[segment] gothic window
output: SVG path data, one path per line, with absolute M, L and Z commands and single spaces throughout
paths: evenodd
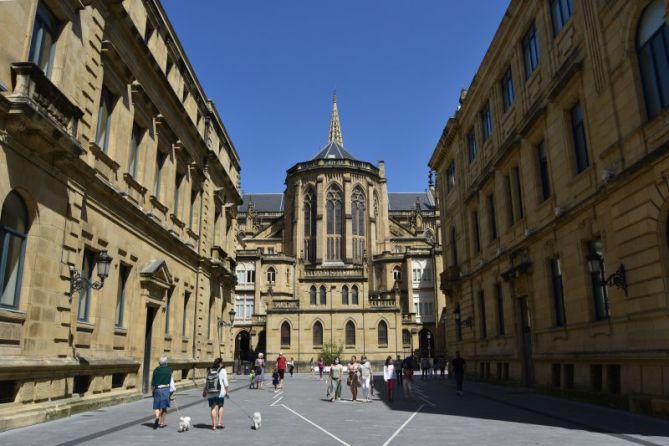
M 351 292 L 352 296 L 351 302 L 353 305 L 357 305 L 359 304 L 358 293 L 358 288 L 355 284 L 352 288 Z
M 345 284 L 342 288 L 342 304 L 344 305 L 348 305 L 349 301 L 349 290 L 347 286 Z
M 365 197 L 361 188 L 357 187 L 353 190 L 351 201 L 352 225 L 353 258 L 354 262 L 361 263 L 364 255 L 365 239 Z
M 663 0 L 654 0 L 646 8 L 639 22 L 637 32 L 637 54 L 642 80 L 648 117 L 652 119 L 663 110 L 669 106 L 669 27 L 665 20 L 665 9 Z
M 356 330 L 355 325 L 352 321 L 348 321 L 346 324 L 345 333 L 345 342 L 347 346 L 354 346 L 356 343 Z
M 380 321 L 378 325 L 378 345 L 381 346 L 387 346 L 388 344 L 388 329 L 387 325 L 385 321 Z
M 325 286 L 321 286 L 319 291 L 320 303 L 322 305 L 326 305 L 327 301 L 326 289 Z
M 317 347 L 322 346 L 323 342 L 323 327 L 320 321 L 316 321 L 313 326 L 313 343 L 314 347 Z
M 23 200 L 17 192 L 12 191 L 5 198 L 0 216 L 0 307 L 18 308 L 21 284 L 21 279 L 24 261 L 26 240 L 29 225 L 27 209 Z
M 284 321 L 281 326 L 281 347 L 290 347 L 291 343 L 291 335 L 290 330 L 291 332 L 290 324 L 286 321 Z
M 326 202 L 327 234 L 327 260 L 332 261 L 340 261 L 342 257 L 343 231 L 343 215 L 342 194 L 341 190 L 338 186 L 332 185 L 327 193 Z
M 309 294 L 310 298 L 310 304 L 312 305 L 316 305 L 317 303 L 317 298 L 316 294 L 317 294 L 315 285 L 310 288 Z
M 393 270 L 393 278 L 394 282 L 401 282 L 401 268 L 398 266 L 396 266 Z
M 314 262 L 316 258 L 316 195 L 313 189 L 311 187 L 305 192 L 303 205 L 304 207 L 304 253 L 305 259 L 309 262 Z
M 266 273 L 267 278 L 267 282 L 271 284 L 275 283 L 276 276 L 276 272 L 274 268 L 272 267 L 270 267 L 267 271 L 267 275 Z

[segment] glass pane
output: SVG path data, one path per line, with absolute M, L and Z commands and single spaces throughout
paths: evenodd
M 651 40 L 653 56 L 656 68 L 661 104 L 662 108 L 666 107 L 669 103 L 669 60 L 667 57 L 667 52 L 665 48 L 665 43 L 662 34 L 658 34 Z
M 20 287 L 20 274 L 22 263 L 22 249 L 25 238 L 9 233 L 4 233 L 2 243 L 0 246 L 0 261 L 3 261 L 0 265 L 0 272 L 2 275 L 0 283 L 2 287 L 0 298 L 0 304 L 13 307 L 18 305 L 17 292 Z
M 50 33 L 45 30 L 45 31 L 41 33 L 42 38 L 42 42 L 39 49 L 40 53 L 37 63 L 45 74 L 48 76 L 50 75 L 50 65 L 52 53 L 52 49 L 54 42 L 53 37 Z

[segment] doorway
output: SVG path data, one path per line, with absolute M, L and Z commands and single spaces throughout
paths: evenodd
M 147 306 L 146 322 L 145 329 L 144 355 L 143 362 L 143 370 L 142 391 L 144 394 L 148 394 L 150 389 L 150 382 L 151 362 L 152 354 L 151 350 L 152 340 L 153 324 L 156 314 L 156 307 Z
M 532 341 L 531 316 L 528 304 L 527 297 L 523 297 L 519 299 L 519 306 L 520 316 L 519 320 L 520 324 L 521 344 L 521 349 L 523 372 L 523 384 L 528 387 L 532 387 L 534 383 L 534 367 L 532 353 Z
M 419 348 L 421 357 L 432 357 L 433 352 L 433 348 L 432 341 L 433 343 L 433 338 L 432 334 L 430 330 L 424 327 L 419 333 Z

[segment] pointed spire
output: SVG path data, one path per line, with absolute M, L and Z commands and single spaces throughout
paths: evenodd
M 338 112 L 337 106 L 336 89 L 333 93 L 333 105 L 332 109 L 328 140 L 329 143 L 336 143 L 341 146 L 343 146 L 343 140 L 340 122 Z

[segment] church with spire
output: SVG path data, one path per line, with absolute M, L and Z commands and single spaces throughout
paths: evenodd
M 262 351 L 270 361 L 280 352 L 302 365 L 317 361 L 323 350 L 332 344 L 342 348 L 344 358 L 365 355 L 378 364 L 388 356 L 407 355 L 411 352 L 432 357 L 445 353 L 443 324 L 445 307 L 445 299 L 438 287 L 442 264 L 439 218 L 434 184 L 430 175 L 426 190 L 419 192 L 389 192 L 383 160 L 376 164 L 358 159 L 345 149 L 336 96 L 334 94 L 327 142 L 310 160 L 299 162 L 287 169 L 284 193 L 245 194 L 237 216 L 237 253 L 235 303 L 236 316 L 232 329 L 236 366 L 252 360 Z

